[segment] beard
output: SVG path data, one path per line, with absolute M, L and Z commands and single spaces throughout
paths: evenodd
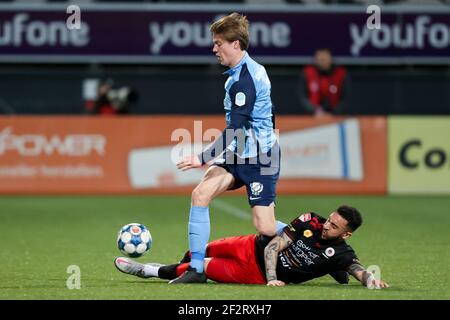
M 332 237 L 328 236 L 328 237 L 324 239 L 324 237 L 323 239 L 321 234 L 320 241 L 318 241 L 322 244 L 326 244 L 337 243 L 342 241 L 339 236 L 334 236 Z

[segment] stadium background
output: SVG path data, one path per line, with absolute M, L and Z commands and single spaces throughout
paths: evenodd
M 4 263 L 0 279 L 0 299 L 323 299 L 449 299 L 449 266 L 450 148 L 450 9 L 448 1 L 200 1 L 196 2 L 150 1 L 0 1 L 0 239 L 5 246 L 0 255 Z M 153 249 L 141 260 L 171 263 L 178 259 L 187 247 L 187 217 L 190 191 L 202 174 L 201 170 L 181 174 L 175 171 L 171 157 L 182 135 L 172 135 L 180 128 L 199 146 L 206 129 L 223 129 L 223 71 L 210 52 L 211 46 L 200 30 L 218 15 L 234 11 L 245 13 L 258 27 L 249 53 L 265 65 L 271 80 L 281 144 L 284 150 L 276 217 L 287 222 L 303 211 L 316 211 L 325 215 L 344 202 L 362 209 L 366 223 L 350 242 L 366 265 L 377 265 L 392 288 L 382 292 L 368 291 L 353 281 L 346 287 L 337 286 L 330 277 L 302 285 L 270 290 L 264 287 L 208 284 L 208 290 L 168 288 L 164 282 L 132 280 L 115 271 L 111 260 L 119 253 L 114 243 L 117 230 L 124 224 L 138 221 L 148 226 L 154 238 Z M 311 61 L 316 47 L 331 47 L 338 63 L 346 66 L 351 76 L 352 86 L 350 104 L 344 115 L 320 118 L 305 115 L 298 103 L 298 80 L 302 67 Z M 212 208 L 212 239 L 254 232 L 243 192 L 237 191 L 214 201 Z M 131 87 L 139 93 L 139 99 L 130 108 L 130 114 L 105 117 L 86 114 L 86 106 L 93 98 L 96 84 L 110 77 L 117 87 Z M 352 31 L 363 34 L 370 4 L 380 4 L 382 29 L 367 31 L 367 43 L 356 51 Z M 65 29 L 69 3 L 81 7 L 81 31 Z M 67 267 L 77 265 L 81 271 L 81 289 L 68 289 L 71 274 Z M 412 34 L 411 41 L 395 40 L 396 28 Z M 158 47 L 157 30 L 165 42 Z

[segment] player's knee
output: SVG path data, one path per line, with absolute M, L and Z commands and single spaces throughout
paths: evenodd
M 196 187 L 192 192 L 191 196 L 192 204 L 192 205 L 197 206 L 208 206 L 210 201 L 211 201 L 211 198 L 208 193 L 201 189 L 203 188 L 199 187 Z
M 258 233 L 267 236 L 274 236 L 276 233 L 276 225 L 275 225 L 271 223 L 260 222 L 256 222 L 255 225 L 256 229 Z
M 273 206 L 264 207 L 260 206 L 258 207 L 256 206 L 252 208 L 253 218 L 254 225 L 256 229 L 260 234 L 268 236 L 274 236 L 276 233 L 276 222 L 273 211 Z

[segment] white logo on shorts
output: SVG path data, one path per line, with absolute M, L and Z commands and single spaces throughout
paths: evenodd
M 257 182 L 252 182 L 250 185 L 252 195 L 257 196 L 261 195 L 260 194 L 263 190 L 263 185 L 261 183 Z

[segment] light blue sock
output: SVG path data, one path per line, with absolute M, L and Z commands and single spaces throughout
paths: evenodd
M 196 269 L 199 273 L 203 272 L 204 266 L 204 261 L 206 249 L 210 234 L 210 230 L 209 207 L 191 206 L 188 231 L 189 233 L 189 247 L 192 254 L 190 266 Z
M 277 235 L 281 235 L 282 233 L 282 231 L 287 224 L 277 220 L 276 223 L 276 231 Z

